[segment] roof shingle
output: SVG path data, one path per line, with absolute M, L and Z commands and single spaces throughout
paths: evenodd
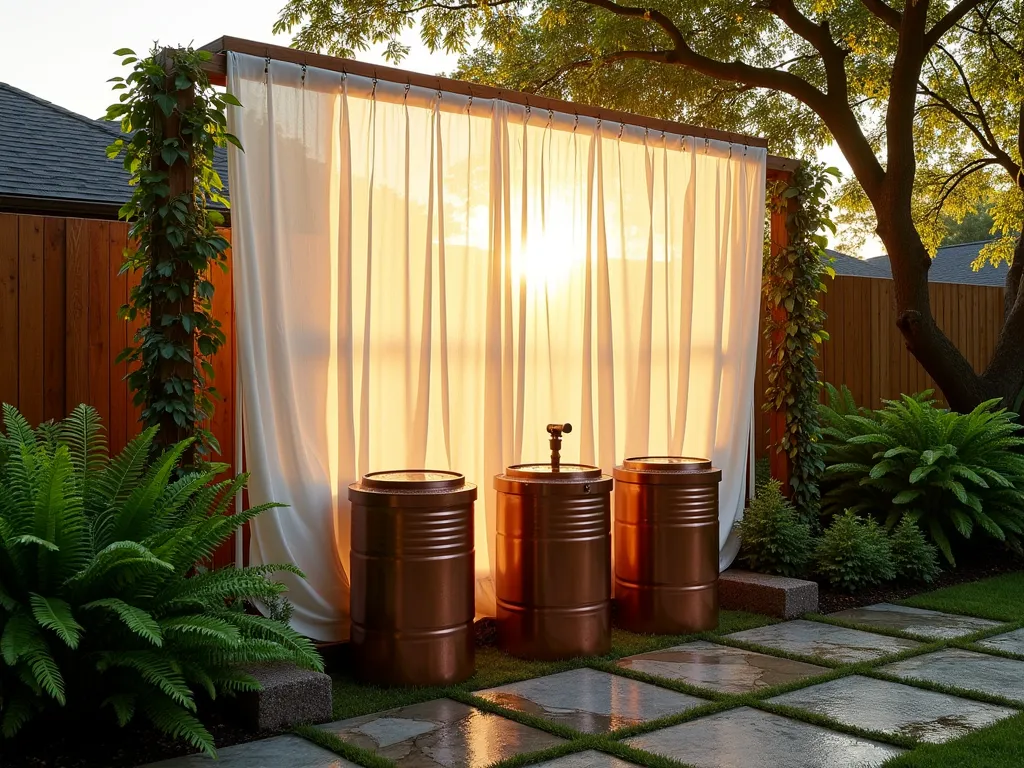
M 116 124 L 87 118 L 0 81 L 0 195 L 5 196 L 102 203 L 120 206 L 129 199 L 132 191 L 121 158 L 109 159 L 104 151 L 121 133 Z M 227 172 L 226 153 L 219 150 L 215 156 L 215 166 L 226 186 Z

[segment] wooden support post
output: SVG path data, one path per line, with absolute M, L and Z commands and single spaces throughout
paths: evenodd
M 168 239 L 166 230 L 161 229 L 152 233 L 150 260 L 151 279 L 180 285 L 184 289 L 178 298 L 169 300 L 161 296 L 154 296 L 151 306 L 150 327 L 163 332 L 176 347 L 190 348 L 194 355 L 194 332 L 186 332 L 180 323 L 163 326 L 163 318 L 168 315 L 176 317 L 194 310 L 194 295 L 197 277 L 195 270 L 182 260 L 174 257 L 175 248 Z M 161 129 L 159 138 L 154 136 L 153 170 L 168 173 L 168 196 L 156 201 L 157 208 L 185 195 L 190 213 L 194 206 L 193 194 L 194 176 L 192 163 L 180 160 L 168 165 L 161 156 L 161 146 L 155 142 L 174 140 L 178 142 L 177 146 L 191 154 L 192 137 L 182 129 L 181 113 L 186 112 L 195 101 L 194 87 L 182 90 L 174 90 L 175 75 L 168 73 L 167 88 L 176 95 L 176 108 L 168 117 L 156 104 L 157 119 Z M 163 397 L 165 382 L 175 379 L 193 384 L 193 362 L 174 357 L 166 359 L 161 356 L 157 362 L 153 377 L 149 383 L 149 404 Z M 165 449 L 194 434 L 196 425 L 188 422 L 183 425 L 176 423 L 173 413 L 161 413 L 158 418 L 159 432 L 156 438 L 157 445 Z M 169 261 L 175 266 L 169 278 L 159 277 L 158 265 Z M 186 466 L 193 463 L 194 451 L 190 450 L 182 457 L 182 464 Z M 169 52 L 165 52 L 165 65 L 170 73 L 171 63 Z
M 768 413 L 769 437 L 769 456 L 771 476 L 782 484 L 783 493 L 790 497 L 792 490 L 790 486 L 791 466 L 789 455 L 779 449 L 787 428 L 785 412 L 778 410 L 773 410 Z M 794 204 L 792 199 L 783 200 L 776 196 L 770 203 L 770 246 L 772 257 L 776 256 L 789 245 L 789 237 L 787 219 Z M 769 174 L 769 181 L 781 181 L 785 184 L 791 183 L 793 175 L 791 171 L 776 171 Z M 772 314 L 772 319 L 778 326 L 785 322 L 788 314 L 784 307 L 775 307 L 770 310 Z M 771 347 L 774 348 L 784 340 L 785 334 L 784 330 L 776 330 L 773 336 Z M 772 361 L 766 359 L 765 364 L 766 370 Z

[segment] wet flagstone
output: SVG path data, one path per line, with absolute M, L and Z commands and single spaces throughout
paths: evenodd
M 994 636 L 978 642 L 978 645 L 988 648 L 1016 654 L 1024 656 L 1024 627 L 1007 633 Z
M 621 667 L 663 678 L 676 680 L 726 693 L 745 693 L 758 689 L 788 683 L 827 672 L 829 668 L 704 641 L 697 641 L 666 649 L 628 657 L 617 662 Z
M 586 733 L 599 734 L 682 712 L 708 702 L 695 697 L 593 669 L 582 668 L 478 692 L 474 694 L 506 708 L 534 715 Z
M 900 735 L 927 742 L 939 743 L 958 737 L 1016 714 L 1015 710 L 900 684 L 861 676 L 850 676 L 815 685 L 772 698 L 770 702 L 794 707 L 829 717 L 839 722 L 868 730 Z
M 576 753 L 552 760 L 537 764 L 538 768 L 637 768 L 634 764 L 595 750 L 589 750 L 582 752 Z
M 953 614 L 886 603 L 882 603 L 864 607 L 850 609 L 831 614 L 832 617 L 850 622 L 882 628 L 903 631 L 930 639 L 950 639 L 962 637 L 983 629 L 999 626 L 999 622 L 967 616 Z
M 447 699 L 439 699 L 383 712 L 319 726 L 345 741 L 376 752 L 394 761 L 403 768 L 433 768 L 440 765 L 449 768 L 477 768 L 520 754 L 542 750 L 564 743 L 564 739 L 499 716 Z
M 355 764 L 300 737 L 289 735 L 285 735 L 217 749 L 217 761 L 203 754 L 195 754 L 150 764 L 142 768 L 358 768 Z
M 904 679 L 915 679 L 1005 697 L 1009 699 L 1024 701 L 1024 661 L 1017 660 L 953 648 L 948 648 L 908 659 L 881 667 L 878 671 Z
M 747 707 L 740 707 L 632 738 L 625 742 L 631 746 L 701 768 L 857 768 L 873 768 L 904 751 L 896 747 L 841 733 Z
M 917 641 L 887 636 L 805 620 L 796 620 L 757 628 L 726 635 L 727 638 L 764 646 L 799 655 L 818 657 L 844 664 L 873 660 L 921 646 Z

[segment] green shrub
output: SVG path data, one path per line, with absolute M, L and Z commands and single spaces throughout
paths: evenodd
M 0 732 L 10 738 L 33 716 L 62 707 L 77 712 L 109 711 L 123 727 L 139 713 L 162 731 L 213 754 L 213 740 L 196 716 L 196 690 L 212 696 L 259 688 L 255 680 L 238 669 L 244 663 L 286 660 L 317 670 L 323 665 L 311 643 L 282 623 L 244 612 L 244 600 L 275 601 L 285 587 L 266 578 L 275 571 L 299 572 L 291 565 L 209 570 L 198 568 L 231 533 L 273 504 L 227 514 L 228 505 L 245 481 L 244 475 L 218 483 L 214 478 L 226 465 L 210 465 L 198 470 L 176 468 L 188 440 L 155 459 L 149 459 L 155 429 L 148 430 L 110 459 L 95 409 L 79 405 L 65 422 L 33 429 L 13 407 L 4 405 L 4 434 L 0 436 L 0 653 Z
M 783 495 L 779 481 L 770 479 L 765 481 L 750 504 L 738 526 L 741 543 L 740 557 L 752 570 L 794 577 L 803 575 L 813 555 L 814 544 L 809 524 L 799 520 L 794 507 Z
M 932 583 L 941 572 L 938 561 L 938 549 L 929 543 L 918 525 L 908 517 L 903 517 L 890 536 L 892 555 L 896 578 L 908 581 Z
M 890 542 L 885 532 L 875 520 L 860 518 L 850 510 L 834 518 L 818 543 L 815 554 L 817 572 L 835 588 L 852 592 L 894 579 L 896 575 Z
M 823 487 L 822 508 L 828 514 L 837 515 L 846 509 L 877 515 L 890 531 L 905 517 L 919 524 L 951 564 L 955 563 L 951 538 L 956 534 L 966 539 L 977 529 L 1018 549 L 1024 526 L 1024 455 L 1017 451 L 1024 445 L 1014 414 L 998 407 L 998 401 L 988 401 L 967 414 L 958 414 L 936 407 L 928 392 L 887 402 L 884 408 L 874 412 L 857 408 L 845 386 L 839 391 L 828 385 L 828 404 L 821 406 L 826 465 Z

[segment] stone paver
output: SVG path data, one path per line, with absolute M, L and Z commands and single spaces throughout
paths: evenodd
M 897 734 L 928 742 L 939 743 L 958 737 L 1016 714 L 1015 710 L 900 684 L 859 676 L 851 676 L 808 687 L 772 698 L 771 702 L 810 711 L 856 727 L 891 734 Z
M 908 659 L 881 667 L 879 671 L 904 679 L 915 679 L 1024 701 L 1024 661 L 1017 660 L 953 648 L 948 648 Z
M 897 638 L 805 620 L 796 620 L 737 632 L 726 636 L 731 639 L 752 643 L 800 655 L 819 657 L 844 664 L 872 660 L 921 646 L 918 642 L 901 638 Z
M 873 768 L 904 751 L 896 747 L 841 733 L 747 707 L 740 707 L 632 738 L 625 742 L 631 746 L 702 768 L 842 768 Z
M 726 693 L 744 693 L 758 689 L 791 682 L 827 672 L 829 668 L 704 641 L 697 641 L 666 649 L 624 658 L 618 662 L 621 667 L 663 678 L 677 680 Z
M 881 603 L 865 607 L 850 609 L 831 614 L 832 617 L 855 623 L 876 627 L 903 631 L 931 639 L 949 639 L 963 637 L 979 630 L 998 626 L 999 622 L 967 616 L 950 614 L 941 612 L 886 603 Z
M 501 706 L 540 717 L 586 733 L 599 734 L 682 712 L 705 703 L 702 699 L 593 669 L 583 668 L 476 692 L 478 696 Z
M 1007 633 L 994 636 L 978 642 L 978 645 L 985 647 L 1016 654 L 1024 656 L 1024 627 Z
M 594 750 L 583 751 L 552 760 L 537 764 L 538 768 L 638 768 L 632 763 L 626 762 L 613 756 Z
M 286 735 L 218 749 L 217 761 L 203 754 L 195 754 L 150 764 L 141 768 L 358 768 L 355 764 L 300 737 Z
M 406 768 L 433 768 L 440 765 L 449 768 L 479 768 L 515 755 L 542 750 L 566 742 L 556 736 L 448 699 L 441 699 L 319 726 L 345 741 L 374 751 Z

